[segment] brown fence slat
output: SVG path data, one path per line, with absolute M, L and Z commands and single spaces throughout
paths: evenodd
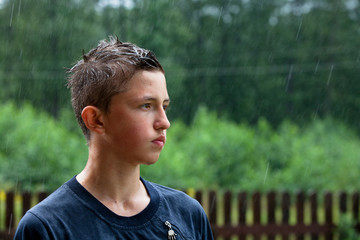
M 209 194 L 209 200 L 208 204 L 209 210 L 209 221 L 211 225 L 212 226 L 216 226 L 217 222 L 217 199 L 215 191 L 210 191 Z M 215 238 L 217 235 L 216 229 L 215 231 L 213 227 L 213 232 Z
M 195 198 L 199 203 L 203 205 L 202 198 L 202 191 L 196 191 L 195 196 Z
M 274 191 L 270 192 L 269 192 L 267 196 L 267 217 L 268 219 L 267 224 L 275 224 L 276 220 L 275 218 L 276 200 L 276 195 Z M 268 237 L 268 240 L 275 240 L 275 236 L 274 234 L 270 234 Z
M 39 193 L 38 194 L 38 202 L 40 202 L 44 200 L 48 195 L 46 192 L 41 192 Z
M 297 223 L 299 223 L 303 224 L 304 222 L 304 208 L 305 196 L 304 192 L 299 192 L 296 197 L 296 207 L 297 219 Z
M 24 192 L 22 195 L 22 215 L 26 215 L 24 214 L 30 209 L 31 205 L 31 193 L 29 192 Z
M 232 193 L 230 191 L 226 191 L 224 195 L 224 225 L 227 226 L 231 226 L 231 214 L 232 206 L 231 208 Z M 225 238 L 223 239 L 225 240 L 231 240 L 231 238 L 229 237 Z
M 231 215 L 232 205 L 231 207 L 232 193 L 229 191 L 227 191 L 224 195 L 224 221 L 225 225 L 231 225 Z
M 247 193 L 245 192 L 240 192 L 238 195 L 238 224 L 242 226 L 246 224 L 246 218 L 247 200 Z M 245 240 L 246 238 L 246 234 L 240 232 L 238 235 L 239 240 Z
M 333 204 L 332 193 L 326 193 L 325 196 L 325 224 L 329 226 L 332 226 L 333 222 L 333 211 L 332 213 Z M 332 231 L 330 231 L 325 233 L 325 240 L 331 240 L 333 239 L 333 235 Z
M 6 211 L 5 226 L 6 230 L 12 230 L 14 227 L 14 207 L 15 193 L 13 192 L 7 192 L 6 195 Z
M 282 194 L 282 201 L 281 205 L 282 215 L 282 223 L 283 225 L 287 225 L 289 224 L 290 210 L 290 194 L 286 192 Z M 289 238 L 289 233 L 283 233 L 282 235 L 282 239 L 284 240 L 288 240 Z
M 254 224 L 260 224 L 261 218 L 261 196 L 259 192 L 255 192 L 252 197 L 253 214 L 253 218 Z
M 217 216 L 217 199 L 215 191 L 211 191 L 209 194 L 209 220 L 211 224 L 216 224 Z
M 260 225 L 261 221 L 261 195 L 259 192 L 255 192 L 252 197 L 253 216 L 253 224 L 256 225 Z M 260 232 L 256 232 L 252 234 L 254 240 L 260 240 Z
M 304 213 L 305 207 L 304 209 L 305 201 L 305 196 L 304 192 L 299 192 L 296 197 L 296 206 L 297 220 L 297 224 L 301 225 L 304 224 Z M 302 234 L 298 234 L 296 238 L 298 240 L 304 240 L 304 235 Z
M 246 223 L 246 219 L 247 201 L 247 194 L 244 192 L 242 192 L 238 194 L 238 213 L 239 211 L 238 218 L 238 223 L 240 224 L 244 224 Z
M 345 192 L 341 192 L 339 196 L 339 205 L 340 213 L 346 213 L 347 211 L 347 194 Z
M 310 208 L 311 220 L 311 224 L 318 224 L 318 208 L 317 193 L 314 192 L 310 194 Z M 315 233 L 314 233 L 312 234 L 311 235 L 311 240 L 318 240 L 319 238 L 319 234 Z

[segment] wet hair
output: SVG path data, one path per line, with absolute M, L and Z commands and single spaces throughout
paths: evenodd
M 71 100 L 73 109 L 78 122 L 87 140 L 90 141 L 90 132 L 83 121 L 81 115 L 83 109 L 87 106 L 94 106 L 108 114 L 109 106 L 112 97 L 117 94 L 126 91 L 127 84 L 134 74 L 140 70 L 145 70 L 152 71 L 157 70 L 164 73 L 163 69 L 153 52 L 139 47 L 134 44 L 126 42 L 122 42 L 116 37 L 110 35 L 109 40 L 101 40 L 97 46 L 86 54 L 83 53 L 82 59 L 75 64 L 72 68 L 67 71 L 69 73 L 67 86 L 71 89 Z

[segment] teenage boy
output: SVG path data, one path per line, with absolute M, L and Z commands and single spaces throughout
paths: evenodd
M 87 164 L 81 172 L 63 185 L 46 199 L 28 211 L 20 222 L 15 235 L 15 240 L 24 239 L 130 239 L 167 239 L 174 240 L 185 239 L 208 240 L 213 238 L 208 220 L 200 204 L 182 192 L 147 181 L 140 177 L 140 164 L 155 164 L 166 141 L 166 131 L 170 126 L 165 111 L 170 102 L 163 69 L 153 53 L 130 43 L 123 43 L 111 36 L 108 41 L 104 39 L 70 70 L 68 85 L 71 89 L 72 103 L 75 114 L 88 143 L 89 152 Z

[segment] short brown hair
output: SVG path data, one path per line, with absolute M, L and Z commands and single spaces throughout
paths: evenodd
M 90 141 L 90 132 L 84 123 L 81 116 L 82 110 L 89 105 L 97 107 L 106 113 L 108 109 L 112 96 L 125 91 L 127 84 L 136 71 L 141 70 L 158 70 L 164 73 L 163 69 L 153 52 L 139 47 L 131 43 L 119 41 L 117 37 L 110 36 L 108 40 L 101 40 L 97 46 L 86 54 L 83 54 L 83 58 L 75 64 L 72 68 L 68 70 L 69 75 L 68 80 L 68 86 L 71 90 L 71 100 L 73 109 L 78 122 L 87 140 Z

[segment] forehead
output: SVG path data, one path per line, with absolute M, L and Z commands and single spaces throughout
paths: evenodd
M 156 86 L 161 87 L 166 89 L 166 80 L 164 74 L 160 71 L 152 71 L 143 70 L 136 72 L 129 81 L 128 89 L 126 90 L 135 90 L 138 88 L 146 88 L 150 86 Z
M 142 70 L 135 73 L 131 78 L 127 84 L 126 90 L 118 95 L 121 98 L 137 98 L 150 97 L 155 98 L 161 100 L 169 99 L 168 93 L 167 91 L 166 80 L 163 72 L 159 71 L 152 71 Z

